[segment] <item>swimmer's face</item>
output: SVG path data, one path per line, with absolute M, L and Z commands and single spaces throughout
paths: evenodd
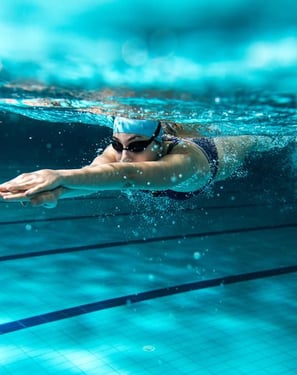
M 113 141 L 112 143 L 114 151 L 115 152 L 117 161 L 122 162 L 130 162 L 153 161 L 158 160 L 161 156 L 161 148 L 159 143 L 153 140 L 149 143 L 150 138 L 138 135 L 132 134 L 121 133 L 117 133 L 113 135 Z

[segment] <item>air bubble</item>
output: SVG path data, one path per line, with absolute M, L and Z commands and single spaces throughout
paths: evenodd
M 171 178 L 171 182 L 174 183 L 178 180 L 177 179 L 176 176 L 172 176 Z
M 147 345 L 143 346 L 143 351 L 147 352 L 151 352 L 155 351 L 156 348 L 152 345 Z
M 194 252 L 193 257 L 195 260 L 199 260 L 201 257 L 201 253 L 199 252 Z

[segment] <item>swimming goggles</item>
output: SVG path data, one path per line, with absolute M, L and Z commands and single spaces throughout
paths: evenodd
M 157 128 L 152 137 L 147 140 L 143 141 L 138 141 L 132 142 L 126 147 L 123 146 L 123 144 L 115 139 L 112 139 L 112 143 L 111 144 L 114 150 L 120 153 L 124 150 L 136 153 L 139 153 L 144 151 L 158 136 L 160 132 L 161 128 L 161 123 L 159 123 Z

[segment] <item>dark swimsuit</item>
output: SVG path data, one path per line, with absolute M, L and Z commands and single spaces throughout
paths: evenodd
M 195 143 L 201 150 L 207 159 L 209 163 L 211 173 L 211 177 L 203 187 L 198 190 L 191 192 L 179 192 L 171 190 L 157 191 L 153 191 L 153 196 L 170 197 L 168 198 L 179 200 L 185 200 L 198 195 L 205 191 L 208 186 L 213 182 L 218 172 L 218 167 L 219 163 L 218 158 L 218 152 L 215 144 L 213 140 L 214 139 L 202 137 L 200 138 L 195 138 L 190 140 Z M 171 152 L 175 145 L 177 145 L 182 140 L 177 138 L 173 138 L 171 143 L 168 148 L 167 155 Z

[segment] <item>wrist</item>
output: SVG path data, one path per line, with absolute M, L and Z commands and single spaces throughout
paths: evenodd
M 69 170 L 65 169 L 66 170 L 61 170 L 57 171 L 58 173 L 58 178 L 59 186 L 63 188 L 67 188 L 67 183 L 71 182 L 71 176 L 73 179 L 74 174 L 74 170 L 70 169 Z

